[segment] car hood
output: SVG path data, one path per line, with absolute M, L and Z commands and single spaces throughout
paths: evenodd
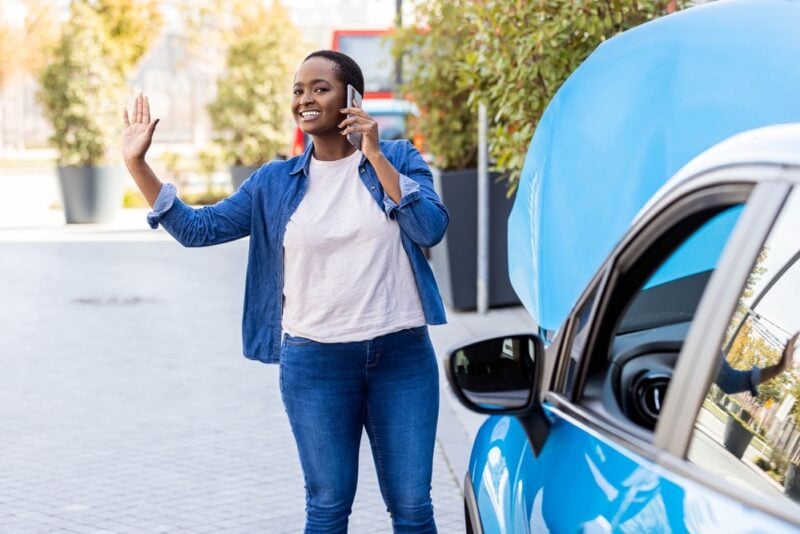
M 766 125 L 800 121 L 800 69 L 796 60 L 800 55 L 800 2 L 757 0 L 712 3 L 686 10 L 637 27 L 605 42 L 569 77 L 548 106 L 537 127 L 526 158 L 509 223 L 509 276 L 518 296 L 541 328 L 557 331 L 585 287 L 649 198 L 679 169 L 704 150 L 737 133 Z

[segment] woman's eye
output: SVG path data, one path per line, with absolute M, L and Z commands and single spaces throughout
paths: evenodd
M 302 94 L 302 91 L 300 90 L 293 90 L 293 95 L 298 96 Z
M 315 89 L 315 92 L 325 92 L 329 89 L 322 87 Z

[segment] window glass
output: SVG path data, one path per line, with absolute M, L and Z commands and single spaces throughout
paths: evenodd
M 580 402 L 587 407 L 616 422 L 648 430 L 655 428 L 682 345 L 702 295 L 742 211 L 742 204 L 721 209 L 717 213 L 691 217 L 666 230 L 660 239 L 641 252 L 640 259 L 607 288 L 609 301 L 601 318 L 607 326 L 599 330 L 597 345 L 593 347 Z
M 787 502 L 800 502 L 800 408 L 797 401 L 800 397 L 800 382 L 793 358 L 796 332 L 800 329 L 800 225 L 800 196 L 795 190 L 774 226 L 752 270 L 729 324 L 720 352 L 719 370 L 708 392 L 698 416 L 688 454 L 689 460 L 733 483 Z

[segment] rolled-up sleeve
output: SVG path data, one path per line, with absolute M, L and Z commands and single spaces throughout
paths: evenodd
M 449 223 L 449 214 L 433 188 L 433 179 L 429 168 L 422 156 L 412 144 L 405 141 L 406 158 L 405 172 L 399 173 L 399 183 L 401 196 L 399 204 L 385 194 L 383 200 L 384 208 L 388 217 L 397 221 L 402 231 L 413 241 L 420 246 L 431 247 L 441 241 Z
M 196 208 L 187 205 L 178 198 L 175 185 L 167 183 L 163 185 L 154 203 L 152 211 L 147 215 L 147 221 L 152 229 L 161 226 L 180 243 L 187 247 L 197 247 L 208 246 L 227 242 L 247 236 L 250 232 L 252 197 L 250 180 L 248 180 L 231 196 L 211 206 Z
M 175 186 L 170 183 L 164 183 L 157 197 L 152 210 L 147 216 L 147 224 L 153 229 L 158 228 L 162 217 L 165 213 L 171 209 L 177 196 L 177 191 Z

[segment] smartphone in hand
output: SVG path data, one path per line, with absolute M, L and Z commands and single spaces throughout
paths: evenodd
M 348 84 L 347 87 L 347 96 L 346 107 L 361 107 L 362 100 L 362 96 L 352 85 Z M 346 136 L 348 141 L 352 144 L 359 150 L 361 150 L 362 142 L 362 137 L 361 133 L 350 133 Z M 352 117 L 352 114 L 348 114 L 348 118 Z

